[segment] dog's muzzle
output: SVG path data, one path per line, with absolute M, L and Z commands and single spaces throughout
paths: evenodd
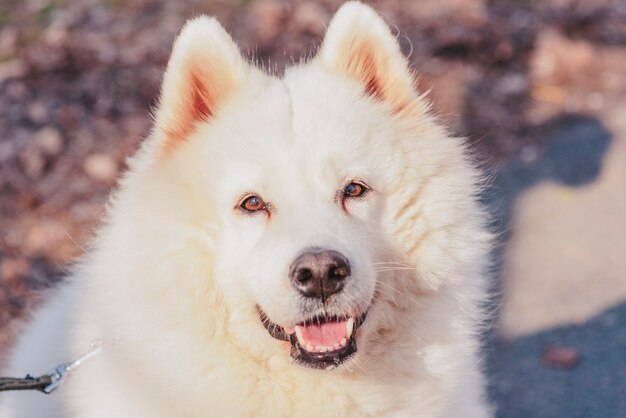
M 357 351 L 356 338 L 356 331 L 366 318 L 366 312 L 356 317 L 352 316 L 317 314 L 299 323 L 288 330 L 270 321 L 266 314 L 259 308 L 262 323 L 271 335 L 277 339 L 291 342 L 291 356 L 298 363 L 312 368 L 325 369 L 337 367 L 354 355 Z M 336 251 L 314 248 L 303 253 L 295 260 L 290 269 L 290 279 L 293 286 L 303 297 L 318 300 L 321 306 L 325 306 L 330 298 L 342 291 L 351 273 L 350 264 L 346 257 Z

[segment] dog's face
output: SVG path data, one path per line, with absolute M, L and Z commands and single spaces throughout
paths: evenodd
M 256 344 L 282 345 L 277 340 L 258 338 L 258 330 L 289 343 L 290 349 L 283 351 L 304 366 L 328 369 L 342 364 L 356 354 L 359 346 L 369 343 L 358 328 L 371 321 L 380 287 L 381 270 L 391 270 L 389 263 L 400 249 L 390 217 L 401 218 L 411 212 L 407 203 L 401 203 L 399 212 L 390 213 L 389 204 L 392 189 L 398 195 L 398 180 L 406 176 L 405 142 L 414 139 L 406 130 L 415 126 L 415 115 L 424 111 L 412 84 L 412 77 L 396 41 L 383 21 L 366 6 L 350 2 L 337 13 L 316 59 L 287 71 L 283 79 L 264 74 L 243 60 L 232 40 L 215 20 L 200 18 L 188 24 L 177 41 L 165 77 L 160 106 L 156 115 L 154 158 L 171 166 L 188 191 L 188 205 L 205 208 L 211 219 L 201 219 L 211 240 L 214 263 L 213 277 L 228 301 L 233 334 Z
M 216 276 L 227 290 L 247 292 L 257 308 L 260 319 L 273 337 L 291 342 L 293 356 L 302 364 L 323 367 L 339 364 L 356 351 L 355 333 L 365 319 L 376 288 L 375 262 L 381 259 L 385 240 L 382 230 L 382 215 L 390 163 L 376 142 L 389 140 L 388 116 L 380 115 L 380 106 L 364 96 L 356 83 L 347 85 L 319 68 L 309 68 L 289 72 L 284 80 L 268 78 L 263 89 L 252 92 L 244 92 L 240 102 L 198 135 L 227 137 L 223 144 L 204 148 L 214 167 L 212 171 L 218 180 L 212 186 L 220 220 Z M 333 103 L 332 98 L 340 96 L 340 103 Z

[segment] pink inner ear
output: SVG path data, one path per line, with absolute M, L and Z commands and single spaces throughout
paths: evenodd
M 379 61 L 377 62 L 372 52 L 366 47 L 361 47 L 353 64 L 349 64 L 349 69 L 354 75 L 362 80 L 366 94 L 380 101 L 391 101 L 394 105 L 394 113 L 398 113 L 404 110 L 409 102 L 405 102 L 393 96 L 393 92 L 389 91 L 392 87 L 387 79 L 386 85 L 384 77 L 381 77 L 381 72 L 387 71 L 387 63 Z
M 362 76 L 365 83 L 365 90 L 367 94 L 381 100 L 385 100 L 384 92 L 377 74 L 376 67 L 373 57 L 368 53 L 362 58 L 364 59 L 363 68 L 364 73 Z
M 192 89 L 191 93 L 193 96 L 191 113 L 191 123 L 201 120 L 204 120 L 213 115 L 208 104 L 210 99 L 209 94 L 206 88 L 194 73 L 192 74 L 191 89 Z
M 351 57 L 347 61 L 347 66 L 346 70 L 363 83 L 366 94 L 380 100 L 386 100 L 386 95 L 385 88 L 381 82 L 378 72 L 378 67 L 381 63 L 377 63 L 373 52 L 366 43 L 362 43 L 356 46 L 354 45 L 348 48 L 351 52 Z
M 164 130 L 167 140 L 164 150 L 166 153 L 173 148 L 177 143 L 185 138 L 192 130 L 198 121 L 209 119 L 213 114 L 210 105 L 211 96 L 207 88 L 202 82 L 196 74 L 192 72 L 189 76 L 189 81 L 186 87 L 187 91 L 180 91 L 179 94 L 183 95 L 187 95 L 188 99 L 183 102 L 183 108 L 176 119 L 171 119 L 170 126 L 166 126 Z

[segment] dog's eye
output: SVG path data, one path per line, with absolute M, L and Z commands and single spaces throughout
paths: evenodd
M 360 197 L 366 194 L 369 189 L 363 184 L 356 182 L 350 182 L 344 189 L 344 198 L 353 198 Z
M 264 201 L 260 197 L 255 195 L 251 195 L 244 199 L 242 203 L 241 203 L 239 207 L 248 212 L 254 212 L 266 209 L 266 205 Z

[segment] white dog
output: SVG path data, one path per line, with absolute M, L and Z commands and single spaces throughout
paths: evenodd
M 412 73 L 386 23 L 366 5 L 349 1 L 335 14 L 316 58 L 287 70 L 282 79 L 265 73 L 244 60 L 233 41 L 216 20 L 202 16 L 189 22 L 178 37 L 165 75 L 155 125 L 110 204 L 108 216 L 91 249 L 65 287 L 46 306 L 15 349 L 10 374 L 37 373 L 90 352 L 90 358 L 73 370 L 58 391 L 48 396 L 37 392 L 0 394 L 1 417 L 317 417 L 485 417 L 491 414 L 484 397 L 478 337 L 483 316 L 485 277 L 490 239 L 476 194 L 481 179 L 462 140 L 450 136 L 429 113 L 427 101 L 415 91 Z M 102 344 L 97 352 L 90 351 L 95 340 Z M 62 400 L 64 415 L 54 409 Z

